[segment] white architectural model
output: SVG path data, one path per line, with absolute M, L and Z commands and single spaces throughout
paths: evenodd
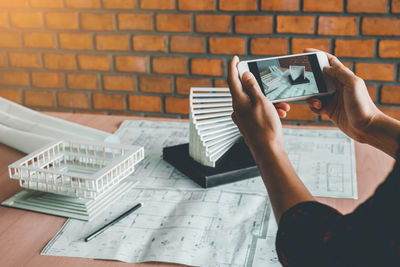
M 120 182 L 134 171 L 134 166 L 144 158 L 144 151 L 143 147 L 112 144 L 92 141 L 85 142 L 63 141 L 56 141 L 42 148 L 9 165 L 9 174 L 11 179 L 19 180 L 20 186 L 28 190 L 22 191 L 2 203 L 3 205 L 85 220 L 89 220 L 99 213 L 114 201 L 133 184 Z
M 21 187 L 28 189 L 42 191 L 70 196 L 90 199 L 94 199 L 99 195 L 116 185 L 134 171 L 134 166 L 144 158 L 144 151 L 142 147 L 138 147 L 124 146 L 113 144 L 89 142 L 58 141 L 30 154 L 8 166 L 10 178 L 19 180 Z
M 232 110 L 232 99 L 228 88 L 191 88 L 190 95 L 190 132 L 189 153 L 192 158 L 203 165 L 211 167 L 215 167 L 216 162 L 237 142 L 241 135 L 237 127 L 231 119 Z

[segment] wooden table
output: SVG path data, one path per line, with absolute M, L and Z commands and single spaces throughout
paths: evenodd
M 59 217 L 14 209 L 0 206 L 0 266 L 7 266 L 128 266 L 179 266 L 174 264 L 155 263 L 130 264 L 114 261 L 92 260 L 91 259 L 45 256 L 41 256 L 40 252 L 48 242 L 54 236 L 67 219 Z M 394 161 L 387 155 L 367 145 L 356 143 L 356 150 L 359 200 L 319 198 L 319 200 L 332 206 L 345 213 L 351 212 L 357 205 L 364 201 L 374 192 L 377 185 L 383 181 L 390 170 Z M 137 118 L 138 117 L 59 113 L 47 113 L 54 116 L 113 133 L 124 120 Z M 0 144 L 0 202 L 10 197 L 21 190 L 17 181 L 9 180 L 7 166 L 25 154 Z

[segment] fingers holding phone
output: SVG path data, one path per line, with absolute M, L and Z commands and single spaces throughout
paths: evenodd
M 233 107 L 234 111 L 231 117 L 237 125 L 253 153 L 257 154 L 257 152 L 273 143 L 283 146 L 283 140 L 282 127 L 279 116 L 286 116 L 286 112 L 291 108 L 286 104 L 282 104 L 275 106 L 263 95 L 258 83 L 253 74 L 249 72 L 242 74 L 242 80 L 239 79 L 239 74 L 237 68 L 239 60 L 236 56 L 231 61 L 229 68 L 228 82 L 232 96 Z
M 324 68 L 324 73 L 330 77 L 336 89 L 334 94 L 326 97 L 310 98 L 307 101 L 312 111 L 318 114 L 326 114 L 341 130 L 354 139 L 360 141 L 362 140 L 364 133 L 368 131 L 368 127 L 371 123 L 374 117 L 380 112 L 373 102 L 368 93 L 367 87 L 362 79 L 354 74 L 350 69 L 346 67 L 334 56 L 327 53 L 326 54 L 332 66 Z M 307 49 L 304 51 L 318 51 L 314 49 Z

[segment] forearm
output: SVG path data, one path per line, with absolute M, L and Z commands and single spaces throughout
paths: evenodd
M 266 186 L 276 219 L 279 223 L 280 219 L 285 211 L 286 211 L 291 207 L 301 202 L 315 200 L 304 185 L 297 175 L 289 159 L 287 154 L 282 147 L 274 148 L 268 148 L 264 147 L 253 153 L 255 158 L 263 180 Z
M 383 113 L 379 113 L 371 124 L 368 129 L 362 136 L 361 140 L 365 143 L 369 144 L 381 150 L 396 159 L 396 154 L 399 148 L 400 128 L 400 121 L 392 118 Z

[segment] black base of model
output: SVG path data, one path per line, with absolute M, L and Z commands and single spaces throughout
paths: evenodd
M 194 181 L 202 187 L 207 188 L 234 182 L 255 177 L 260 175 L 255 162 L 245 142 L 241 141 L 236 144 L 222 157 L 218 160 L 215 168 L 202 165 L 191 158 L 189 154 L 189 143 L 163 148 L 163 159 Z

